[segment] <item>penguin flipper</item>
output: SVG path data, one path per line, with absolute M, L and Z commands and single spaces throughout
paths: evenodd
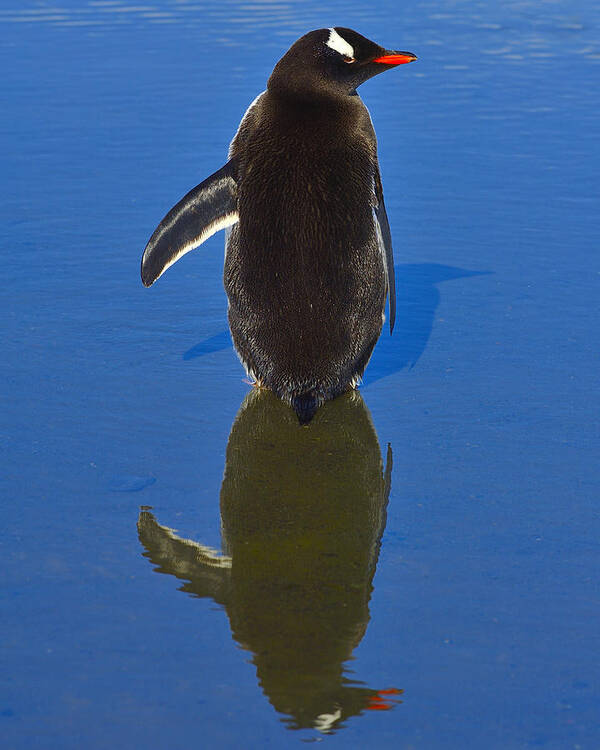
M 384 202 L 382 185 L 379 173 L 377 173 L 375 179 L 375 193 L 377 201 L 374 210 L 375 217 L 379 228 L 380 241 L 385 261 L 388 288 L 389 310 L 389 318 L 390 334 L 392 333 L 395 321 L 396 308 L 395 279 L 394 262 L 391 233 Z
M 165 216 L 152 235 L 144 251 L 141 263 L 141 276 L 143 284 L 149 288 L 165 271 L 185 254 L 197 247 L 216 232 L 238 222 L 236 168 L 234 160 L 230 160 L 224 166 L 186 194 Z
M 137 526 L 139 539 L 145 550 L 144 556 L 162 573 L 167 573 L 187 582 L 181 589 L 198 597 L 210 597 L 219 603 L 224 604 L 227 597 L 227 591 L 232 565 L 232 558 L 211 548 L 193 541 L 179 537 L 172 528 L 159 524 L 152 513 L 142 510 L 139 516 Z

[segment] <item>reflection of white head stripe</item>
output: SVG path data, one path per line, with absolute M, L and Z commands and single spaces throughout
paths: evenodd
M 342 714 L 341 710 L 338 706 L 336 711 L 329 714 L 322 714 L 316 717 L 313 724 L 314 728 L 323 733 L 328 733 L 336 722 L 341 718 Z
M 331 28 L 329 37 L 326 43 L 328 47 L 336 51 L 343 56 L 350 58 L 354 58 L 354 51 L 352 46 L 344 39 L 339 35 L 335 28 Z

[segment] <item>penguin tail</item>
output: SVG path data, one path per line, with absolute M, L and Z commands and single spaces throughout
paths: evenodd
M 307 392 L 291 397 L 291 404 L 298 418 L 300 425 L 305 425 L 310 422 L 321 404 L 322 400 L 314 391 L 305 391 Z

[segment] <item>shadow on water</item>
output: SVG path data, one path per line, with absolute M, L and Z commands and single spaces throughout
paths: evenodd
M 394 335 L 390 336 L 384 331 L 378 342 L 373 360 L 367 368 L 363 384 L 368 385 L 405 368 L 412 368 L 423 354 L 431 334 L 435 313 L 441 298 L 436 285 L 446 281 L 489 274 L 489 271 L 472 271 L 455 267 L 432 263 L 404 264 L 395 267 L 397 294 L 397 309 Z M 232 344 L 228 331 L 223 331 L 193 346 L 182 355 L 185 361 L 230 348 Z
M 159 524 L 152 513 L 142 509 L 137 528 L 147 558 L 163 573 L 185 581 L 180 590 L 197 597 L 209 597 L 226 608 L 234 640 L 251 653 L 262 691 L 290 729 L 313 728 L 325 733 L 340 728 L 345 720 L 366 710 L 387 710 L 400 702 L 397 688 L 375 690 L 349 678 L 344 665 L 364 636 L 370 618 L 369 606 L 391 484 L 392 452 L 388 446 L 385 469 L 378 441 L 368 410 L 358 393 L 349 393 L 321 407 L 309 428 L 300 428 L 293 412 L 270 392 L 256 389 L 247 395 L 234 422 L 228 442 L 220 502 L 223 553 L 176 535 L 173 530 Z
M 387 335 L 385 330 L 379 340 L 373 358 L 366 370 L 363 382 L 365 386 L 407 368 L 412 369 L 424 352 L 432 332 L 436 309 L 440 302 L 441 296 L 436 284 L 452 280 L 489 274 L 489 271 L 473 271 L 435 263 L 425 264 L 406 264 L 395 267 L 397 304 L 396 321 L 393 336 Z
M 224 350 L 232 347 L 232 341 L 228 330 L 219 333 L 199 343 L 192 347 L 183 354 L 183 359 L 188 360 L 203 356 L 207 354 Z

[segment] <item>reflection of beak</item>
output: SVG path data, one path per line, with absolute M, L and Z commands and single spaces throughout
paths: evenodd
M 397 65 L 409 63 L 417 59 L 417 56 L 409 52 L 391 52 L 374 59 L 373 62 L 389 65 Z
M 367 706 L 366 705 L 367 710 L 390 710 L 395 704 L 403 703 L 400 699 L 391 697 L 401 695 L 404 691 L 394 688 L 390 688 L 392 689 L 380 690 L 376 694 L 372 695 Z

